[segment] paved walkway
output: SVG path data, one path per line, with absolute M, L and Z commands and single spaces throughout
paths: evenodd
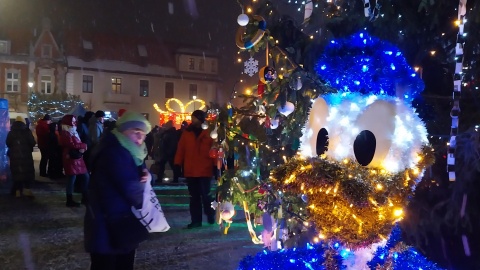
M 7 185 L 0 183 L 0 269 L 6 270 L 31 269 L 66 269 L 70 270 L 79 269 L 84 270 L 89 268 L 89 255 L 83 251 L 83 222 L 84 208 L 65 208 L 64 180 L 52 181 L 48 179 L 38 177 L 33 190 L 36 196 L 35 200 L 13 198 L 8 193 Z M 171 227 L 170 231 L 163 233 L 156 233 L 151 235 L 151 239 L 141 244 L 136 256 L 136 269 L 203 269 L 236 269 L 239 261 L 248 254 L 254 254 L 260 251 L 262 247 L 251 243 L 242 213 L 236 215 L 236 219 L 229 231 L 228 235 L 223 235 L 217 225 L 209 225 L 205 223 L 202 228 L 191 230 L 182 229 L 190 221 L 188 210 L 184 208 L 165 208 L 165 213 Z

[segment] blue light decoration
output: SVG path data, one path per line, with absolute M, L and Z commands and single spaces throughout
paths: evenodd
M 264 250 L 256 255 L 245 257 L 239 264 L 238 270 L 270 270 L 274 269 L 301 270 L 318 270 L 341 269 L 346 269 L 343 260 L 350 256 L 354 256 L 353 251 L 343 247 L 339 242 L 329 244 L 325 243 L 320 243 L 313 245 L 308 244 L 303 248 L 283 249 L 275 252 Z M 401 239 L 402 232 L 397 225 L 393 230 L 385 246 L 377 249 L 372 260 L 366 264 L 371 269 L 377 269 L 389 265 L 386 261 L 390 260 L 392 268 L 387 269 L 400 270 L 445 270 L 426 258 L 421 253 L 410 247 L 396 250 L 398 245 L 402 246 Z
M 424 83 L 406 61 L 403 55 L 398 48 L 387 42 L 371 36 L 367 33 L 362 32 L 353 35 L 346 39 L 332 40 L 326 48 L 318 60 L 315 66 L 315 70 L 319 76 L 325 80 L 333 87 L 340 91 L 351 92 L 359 92 L 363 94 L 368 94 L 396 96 L 402 95 L 405 100 L 410 103 L 424 90 Z M 396 93 L 397 85 L 401 89 L 401 93 Z

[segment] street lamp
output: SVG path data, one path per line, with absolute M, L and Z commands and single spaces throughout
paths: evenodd
M 30 92 L 32 92 L 32 88 L 34 84 L 33 82 L 29 81 L 28 84 Z

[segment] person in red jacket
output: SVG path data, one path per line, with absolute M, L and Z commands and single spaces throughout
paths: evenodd
M 44 114 L 46 115 L 42 119 L 38 121 L 35 129 L 37 137 L 37 141 L 38 147 L 41 153 L 41 158 L 39 168 L 40 176 L 44 177 L 48 177 L 47 172 L 47 165 L 49 160 L 50 152 L 52 152 L 48 149 L 49 131 L 49 124 L 51 123 L 51 119 L 49 114 Z
M 81 205 L 73 200 L 74 184 L 77 176 L 83 177 L 85 179 L 82 183 L 82 204 L 86 204 L 86 192 L 89 180 L 89 175 L 84 161 L 82 155 L 87 149 L 87 144 L 82 143 L 76 130 L 77 121 L 74 115 L 65 115 L 62 119 L 62 130 L 59 137 L 59 143 L 63 150 L 62 154 L 62 158 L 65 174 L 68 178 L 66 188 L 66 200 L 67 198 L 66 207 L 77 207 Z
M 191 217 L 191 223 L 186 226 L 190 229 L 202 226 L 202 204 L 203 210 L 210 224 L 214 224 L 215 220 L 215 213 L 211 206 L 212 198 L 210 195 L 211 182 L 213 175 L 213 159 L 209 157 L 209 152 L 214 140 L 210 136 L 208 131 L 201 128 L 206 119 L 206 113 L 200 110 L 197 110 L 192 113 L 192 122 L 183 132 L 178 143 L 175 159 L 175 165 L 184 167 L 184 175 L 186 179 L 190 198 L 190 203 L 189 205 Z

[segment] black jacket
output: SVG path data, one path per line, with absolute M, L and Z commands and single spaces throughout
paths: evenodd
M 10 168 L 12 175 L 13 181 L 33 181 L 35 177 L 35 173 L 33 157 L 32 155 L 33 149 L 36 143 L 32 133 L 27 127 L 25 123 L 16 120 L 11 126 L 11 130 L 8 134 L 6 140 L 6 144 L 8 148 L 8 154 L 10 161 Z

